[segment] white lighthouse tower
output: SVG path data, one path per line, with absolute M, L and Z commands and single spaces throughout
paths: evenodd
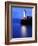
M 26 10 L 24 10 L 23 14 L 23 18 L 27 19 L 26 12 Z

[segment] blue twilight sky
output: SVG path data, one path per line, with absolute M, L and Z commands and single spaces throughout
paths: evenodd
M 11 11 L 12 9 L 12 17 L 15 18 L 21 19 L 24 15 L 24 9 L 25 11 L 25 16 L 32 16 L 32 8 L 23 8 L 19 7 L 21 8 L 17 7 L 12 7 Z

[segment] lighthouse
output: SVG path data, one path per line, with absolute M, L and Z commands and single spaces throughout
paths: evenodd
M 23 14 L 23 19 L 21 21 L 21 36 L 23 37 L 27 36 L 27 25 L 26 27 L 27 23 L 27 19 L 26 12 L 24 9 Z

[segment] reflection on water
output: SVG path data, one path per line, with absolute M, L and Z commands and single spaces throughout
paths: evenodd
M 28 37 L 32 37 L 32 17 L 27 17 L 27 24 L 25 24 L 26 26 L 21 25 L 24 23 L 21 24 L 21 19 L 13 19 L 12 22 L 12 26 L 11 37 L 13 38 L 17 38 Z M 29 20 L 29 18 L 30 18 L 30 19 Z
M 21 25 L 21 35 L 22 37 L 26 37 L 27 35 L 27 27 L 23 25 L 22 27 Z

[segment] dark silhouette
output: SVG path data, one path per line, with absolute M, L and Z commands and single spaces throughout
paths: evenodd
M 26 16 L 28 17 L 21 20 L 21 25 L 32 25 L 32 17 L 30 16 Z

